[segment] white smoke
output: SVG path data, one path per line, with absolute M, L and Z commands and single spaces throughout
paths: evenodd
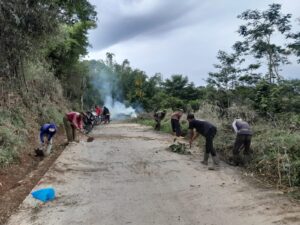
M 125 104 L 118 101 L 113 101 L 111 96 L 106 96 L 104 105 L 110 110 L 111 119 L 121 119 L 126 117 L 135 118 L 137 117 L 136 111 L 131 107 L 126 107 Z
M 104 100 L 104 105 L 102 106 L 106 106 L 109 110 L 111 119 L 116 120 L 130 118 L 135 118 L 137 117 L 137 113 L 135 109 L 131 106 L 127 107 L 124 103 L 117 100 L 115 99 L 123 99 L 122 97 L 123 93 L 121 89 L 120 88 L 118 77 L 116 74 L 109 69 L 103 67 L 99 70 L 98 68 L 97 75 L 93 77 L 95 78 L 93 80 L 93 84 L 99 91 L 103 100 Z

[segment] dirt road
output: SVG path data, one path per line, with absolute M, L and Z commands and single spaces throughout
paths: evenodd
M 84 142 L 68 146 L 39 183 L 34 189 L 51 186 L 56 189 L 57 197 L 54 201 L 42 204 L 28 196 L 20 207 L 19 211 L 9 219 L 8 225 L 78 225 L 151 225 L 155 224 L 160 225 L 237 225 L 300 224 L 300 208 L 298 204 L 288 200 L 277 191 L 256 187 L 241 175 L 238 169 L 222 164 L 219 171 L 210 171 L 200 164 L 200 156 L 196 147 L 192 149 L 195 154 L 189 156 L 176 154 L 165 149 L 172 141 L 171 136 L 155 133 L 149 128 L 134 124 L 113 124 L 100 127 L 94 131 L 95 141 L 88 143 Z

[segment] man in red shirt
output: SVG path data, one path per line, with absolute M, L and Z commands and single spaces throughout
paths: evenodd
M 77 112 L 70 112 L 66 114 L 65 115 L 63 119 L 64 124 L 67 136 L 68 142 L 72 142 L 76 140 L 76 129 L 81 130 L 79 131 L 83 132 L 83 115 Z
M 96 105 L 95 106 L 95 111 L 97 116 L 99 117 L 102 113 L 102 108 Z

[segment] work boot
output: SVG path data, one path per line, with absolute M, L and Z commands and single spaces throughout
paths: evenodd
M 215 165 L 213 163 L 213 165 L 208 167 L 208 170 L 216 170 L 217 169 Z
M 247 154 L 245 154 L 244 157 L 244 165 L 247 166 L 251 163 L 250 162 L 252 159 L 251 155 Z
M 200 162 L 204 165 L 208 165 L 208 162 L 209 154 L 205 152 L 204 155 L 203 161 Z
M 233 160 L 228 163 L 233 166 L 237 166 L 241 165 L 241 160 L 239 156 L 240 155 L 233 155 L 232 159 Z
M 217 156 L 212 156 L 213 164 L 213 165 L 208 167 L 209 170 L 215 170 L 219 169 L 219 160 Z
M 219 158 L 216 156 L 212 156 L 212 158 L 214 165 L 218 166 L 219 164 Z

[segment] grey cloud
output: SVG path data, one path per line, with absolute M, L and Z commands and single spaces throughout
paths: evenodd
M 269 4 L 276 2 L 282 4 L 282 13 L 292 13 L 293 17 L 293 28 L 299 31 L 299 24 L 295 20 L 299 16 L 300 0 L 255 0 L 251 1 L 231 0 L 132 0 L 101 0 L 99 16 L 100 23 L 97 29 L 90 33 L 90 41 L 93 47 L 89 51 L 93 59 L 105 58 L 105 52 L 112 52 L 116 54 L 116 59 L 119 61 L 127 58 L 133 67 L 145 70 L 148 75 L 152 75 L 156 72 L 162 72 L 165 77 L 179 73 L 186 75 L 197 84 L 204 84 L 203 80 L 207 78 L 209 72 L 214 71 L 213 64 L 218 63 L 216 57 L 218 50 L 232 51 L 231 46 L 240 38 L 237 32 L 238 27 L 245 22 L 238 19 L 237 15 L 248 9 L 256 9 L 263 10 L 267 9 Z M 282 74 L 286 77 L 291 78 L 297 76 L 300 66 L 299 64 L 294 63 L 283 68 Z M 92 0 L 95 4 L 99 5 L 99 0 Z
M 98 28 L 90 33 L 90 38 L 94 51 L 100 50 L 108 47 L 115 44 L 135 37 L 141 35 L 151 32 L 159 32 L 163 33 L 187 24 L 181 19 L 185 16 L 193 11 L 197 5 L 197 1 L 192 0 L 188 1 L 181 1 L 174 5 L 174 1 L 169 0 L 161 2 L 156 7 L 142 15 L 133 13 L 124 15 L 120 10 L 118 15 L 114 14 L 112 19 L 109 15 L 101 20 L 101 8 L 99 13 L 100 17 Z M 132 0 L 126 0 L 127 4 L 132 4 Z M 134 1 L 136 5 L 137 1 Z

